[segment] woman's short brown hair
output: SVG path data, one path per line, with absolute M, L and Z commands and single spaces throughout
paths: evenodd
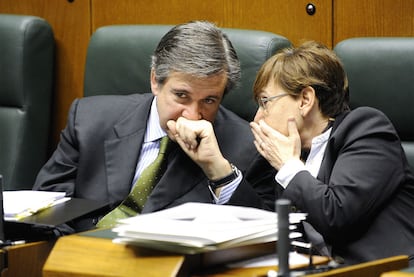
M 319 107 L 323 115 L 330 117 L 334 117 L 343 111 L 349 110 L 349 102 L 348 81 L 345 71 L 341 62 L 334 52 L 323 45 L 313 41 L 309 41 L 296 48 L 285 48 L 270 58 L 264 63 L 259 71 L 254 84 L 253 89 L 255 100 L 257 98 L 269 81 L 273 81 L 284 90 L 293 95 L 299 95 L 303 89 L 309 86 L 313 87 L 319 102 Z

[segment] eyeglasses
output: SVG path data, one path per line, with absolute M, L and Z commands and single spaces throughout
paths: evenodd
M 264 110 L 266 110 L 266 104 L 269 102 L 284 96 L 290 95 L 287 93 L 283 93 L 285 94 L 280 94 L 275 96 L 267 97 L 262 97 L 258 98 L 258 101 L 259 107 L 263 109 Z

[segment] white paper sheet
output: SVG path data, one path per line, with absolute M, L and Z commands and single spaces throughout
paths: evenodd
M 29 216 L 46 208 L 50 207 L 55 204 L 59 201 L 64 201 L 65 197 L 65 192 L 36 191 L 34 190 L 20 190 L 16 191 L 3 191 L 3 200 L 4 218 L 7 220 L 17 220 Z

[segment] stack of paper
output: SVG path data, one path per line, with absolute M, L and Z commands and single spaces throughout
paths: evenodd
M 277 241 L 277 217 L 276 213 L 259 209 L 237 206 L 196 203 L 187 203 L 179 206 L 150 214 L 146 214 L 122 220 L 113 231 L 117 233 L 117 237 L 113 242 L 131 244 L 188 254 L 193 254 L 213 250 L 253 244 Z M 292 224 L 298 223 L 305 218 L 305 214 L 294 213 L 289 216 Z M 291 238 L 300 237 L 299 233 L 291 232 Z
M 10 221 L 15 221 L 29 216 L 42 210 L 68 199 L 69 198 L 65 198 L 65 192 L 36 191 L 32 190 L 21 190 L 17 191 L 3 191 L 3 197 L 4 219 Z

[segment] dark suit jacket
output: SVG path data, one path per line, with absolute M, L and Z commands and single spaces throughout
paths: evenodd
M 74 101 L 70 109 L 67 125 L 61 135 L 60 143 L 50 159 L 40 171 L 35 182 L 34 189 L 40 190 L 65 191 L 71 197 L 108 201 L 111 209 L 115 207 L 129 194 L 145 132 L 153 94 L 135 94 L 127 96 L 99 96 L 82 98 Z M 142 213 L 151 212 L 175 206 L 187 202 L 201 202 L 212 203 L 213 199 L 207 185 L 207 178 L 199 167 L 174 143 L 175 147 L 168 156 L 168 167 L 165 173 L 151 194 Z M 256 152 L 253 142 L 253 137 L 248 123 L 221 106 L 213 126 L 223 156 L 243 171 L 251 164 Z M 274 197 L 272 186 L 265 184 L 254 188 L 246 182 L 242 182 L 233 195 L 228 204 L 240 205 L 271 209 Z M 81 229 L 92 228 L 91 222 Z
M 317 179 L 313 177 L 308 172 L 302 171 L 295 176 L 284 191 L 279 187 L 278 197 L 290 199 L 297 210 L 308 213 L 307 221 L 324 237 L 327 244 L 332 246 L 333 256 L 338 255 L 350 264 L 401 254 L 410 255 L 412 264 L 414 260 L 414 177 L 409 167 L 399 139 L 392 124 L 380 111 L 366 107 L 362 107 L 336 117 Z M 248 177 L 253 182 L 257 174 L 250 172 Z M 259 171 L 264 173 L 264 161 Z M 263 181 L 268 183 L 274 179 Z

